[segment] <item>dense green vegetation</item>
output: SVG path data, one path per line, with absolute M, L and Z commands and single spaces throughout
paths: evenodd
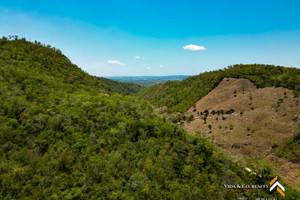
M 115 91 L 121 94 L 127 95 L 132 94 L 138 93 L 138 92 L 144 88 L 145 87 L 134 83 L 121 82 L 109 79 L 102 77 L 100 77 L 99 80 L 107 86 L 114 90 Z
M 279 66 L 254 64 L 252 65 L 238 65 L 230 66 L 222 70 L 207 72 L 191 77 L 185 79 L 181 81 L 171 81 L 167 82 L 161 87 L 156 85 L 146 88 L 140 92 L 140 96 L 151 101 L 154 105 L 159 107 L 166 106 L 168 107 L 168 112 L 184 112 L 200 99 L 206 95 L 220 83 L 222 79 L 226 77 L 237 78 L 246 78 L 253 82 L 257 87 L 280 86 L 294 90 L 294 95 L 299 95 L 300 89 L 300 69 L 294 68 L 288 68 Z
M 96 78 L 85 73 L 66 58 L 59 50 L 41 45 L 37 42 L 33 43 L 28 42 L 24 39 L 9 41 L 4 37 L 0 41 L 0 158 L 0 199 L 236 199 L 239 195 L 248 196 L 252 199 L 263 196 L 272 196 L 263 190 L 250 192 L 246 191 L 235 191 L 224 188 L 223 184 L 267 184 L 274 176 L 267 167 L 257 171 L 257 175 L 252 175 L 244 169 L 243 165 L 233 162 L 206 140 L 198 136 L 189 136 L 176 125 L 168 122 L 155 114 L 150 104 L 134 97 L 121 95 L 112 91 Z M 299 199 L 299 193 L 286 186 L 286 195 L 293 199 Z
M 299 127 L 295 134 L 294 138 L 291 139 L 285 142 L 283 146 L 278 150 L 277 154 L 282 157 L 286 158 L 291 161 L 295 163 L 299 163 L 300 165 L 300 127 Z

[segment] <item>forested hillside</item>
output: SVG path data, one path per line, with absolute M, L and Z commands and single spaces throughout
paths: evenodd
M 267 184 L 275 176 L 268 167 L 257 168 L 257 175 L 250 174 L 242 164 L 234 162 L 218 150 L 209 142 L 199 136 L 190 136 L 176 125 L 169 123 L 154 113 L 151 105 L 134 97 L 121 95 L 112 91 L 96 78 L 85 73 L 70 61 L 58 50 L 35 43 L 28 42 L 24 39 L 9 41 L 5 38 L 0 39 L 0 160 L 0 199 L 235 199 L 240 195 L 254 197 L 268 197 L 272 196 L 266 190 L 246 191 L 235 191 L 224 188 L 223 184 Z M 299 193 L 286 186 L 286 194 L 295 199 L 299 199 Z
M 277 153 L 278 155 L 287 159 L 295 163 L 296 163 L 300 164 L 300 125 L 299 127 L 295 134 L 294 138 L 291 139 L 285 142 L 283 146 L 279 149 Z
M 195 103 L 200 99 L 206 95 L 219 84 L 222 79 L 226 77 L 235 78 L 245 78 L 250 80 L 259 88 L 271 86 L 279 87 L 279 86 L 294 90 L 294 95 L 299 95 L 300 89 L 300 69 L 269 65 L 264 65 L 255 64 L 251 65 L 236 65 L 220 70 L 202 73 L 196 76 L 190 77 L 180 81 L 169 81 L 162 85 L 158 84 L 147 88 L 141 91 L 139 95 L 145 99 L 150 100 L 151 103 L 158 107 L 167 106 L 167 112 L 185 112 Z
M 99 77 L 99 80 L 107 86 L 114 90 L 115 91 L 121 94 L 130 95 L 128 94 L 133 94 L 137 93 L 145 87 L 134 83 L 124 82 L 117 81 L 102 77 Z

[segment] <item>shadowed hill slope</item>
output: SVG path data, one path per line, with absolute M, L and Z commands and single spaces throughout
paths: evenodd
M 258 177 L 247 172 L 242 164 L 233 162 L 206 140 L 197 136 L 190 136 L 176 125 L 169 123 L 154 113 L 152 106 L 148 103 L 133 97 L 120 95 L 112 91 L 97 79 L 85 73 L 73 64 L 58 50 L 22 40 L 9 41 L 4 37 L 0 42 L 0 199 L 7 199 L 231 199 L 239 196 L 264 197 L 272 197 L 266 190 L 253 191 L 235 191 L 224 188 L 223 184 L 268 184 L 274 176 L 270 170 L 264 167 L 258 173 Z M 286 185 L 286 194 L 295 199 L 299 199 L 299 194 Z
M 195 103 L 206 95 L 220 83 L 222 79 L 226 77 L 235 78 L 245 78 L 253 82 L 255 86 L 260 88 L 272 86 L 283 87 L 294 90 L 295 95 L 299 95 L 300 87 L 300 69 L 294 68 L 289 68 L 277 66 L 253 64 L 254 65 L 238 65 L 230 66 L 222 70 L 207 72 L 191 77 L 185 79 L 181 81 L 171 81 L 167 82 L 158 90 L 158 85 L 151 86 L 141 91 L 139 95 L 145 99 L 147 99 L 156 106 L 159 107 L 167 106 L 167 112 L 185 112 Z
M 129 95 L 130 94 L 135 94 L 142 90 L 145 87 L 134 83 L 124 82 L 117 81 L 109 79 L 102 77 L 100 77 L 99 80 L 105 84 L 105 85 L 109 87 L 113 90 L 121 94 Z

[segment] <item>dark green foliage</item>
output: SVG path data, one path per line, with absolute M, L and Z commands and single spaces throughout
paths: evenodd
M 284 99 L 283 98 L 279 98 L 281 99 L 278 99 L 277 103 L 277 107 L 280 107 L 280 104 L 283 103 Z
M 278 146 L 278 141 L 276 140 L 272 140 L 271 144 L 272 143 L 271 147 L 272 145 L 272 148 L 277 148 Z
M 291 139 L 285 142 L 283 146 L 281 147 L 277 153 L 278 155 L 287 159 L 295 163 L 300 163 L 300 127 L 299 127 L 295 134 L 294 138 Z
M 235 112 L 235 110 L 233 109 L 229 109 L 231 110 L 228 110 L 224 113 L 227 114 L 231 114 Z
M 207 109 L 204 111 L 204 115 L 207 117 L 209 115 L 209 111 Z
M 128 95 L 137 93 L 145 87 L 134 83 L 121 82 L 105 78 L 101 77 L 100 76 L 99 80 L 107 86 L 111 88 L 113 90 L 121 94 L 123 94 Z
M 162 89 L 158 92 L 156 92 L 157 86 L 155 85 L 142 90 L 139 95 L 146 99 L 150 99 L 153 104 L 160 107 L 163 106 L 168 106 L 168 112 L 184 112 L 190 108 L 193 104 L 206 95 L 219 84 L 222 79 L 227 77 L 236 78 L 245 78 L 251 80 L 258 88 L 273 86 L 279 87 L 280 86 L 294 90 L 294 94 L 298 96 L 300 89 L 300 69 L 269 65 L 254 64 L 252 65 L 238 65 L 230 66 L 222 70 L 207 72 L 191 77 L 185 79 L 181 81 L 169 81 L 165 83 Z M 248 97 L 252 100 L 252 95 Z
M 194 115 L 190 115 L 189 119 L 187 120 L 192 121 L 194 120 Z
M 210 142 L 198 136 L 190 136 L 177 126 L 156 115 L 149 103 L 130 96 L 124 96 L 112 91 L 97 79 L 85 73 L 72 63 L 58 50 L 22 40 L 9 41 L 5 38 L 0 40 L 0 195 L 0 199 L 234 199 L 238 196 L 271 196 L 266 192 L 234 192 L 224 188 L 222 184 L 254 184 L 259 182 L 245 170 L 242 165 L 233 162 L 223 154 L 218 151 Z M 265 185 L 272 177 L 270 173 L 266 175 Z M 300 196 L 296 191 L 294 196 Z

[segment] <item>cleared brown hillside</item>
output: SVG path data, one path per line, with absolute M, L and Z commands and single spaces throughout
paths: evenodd
M 276 163 L 281 167 L 275 168 L 276 172 L 284 178 L 286 182 L 296 189 L 300 191 L 300 168 L 299 164 L 289 162 L 285 159 L 277 157 L 274 152 L 283 144 L 285 140 L 293 137 L 295 131 L 300 123 L 299 117 L 300 111 L 300 107 L 296 102 L 299 97 L 295 98 L 290 89 L 270 87 L 257 89 L 248 79 L 241 79 L 225 78 L 218 86 L 206 96 L 197 102 L 195 108 L 193 107 L 187 111 L 186 115 L 194 115 L 194 121 L 184 123 L 182 127 L 193 133 L 200 131 L 211 137 L 216 144 L 233 153 L 236 154 L 259 158 L 264 158 L 274 163 Z M 224 112 L 231 109 L 236 110 L 231 114 L 211 114 L 212 111 L 224 110 Z M 206 109 L 210 111 L 205 124 L 202 114 Z M 278 101 L 282 101 L 278 107 Z M 208 128 L 211 124 L 211 129 Z

